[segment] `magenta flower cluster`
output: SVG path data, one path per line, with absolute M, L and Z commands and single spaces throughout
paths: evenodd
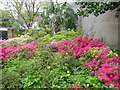
M 104 85 L 105 84 L 107 86 L 109 86 L 111 84 L 115 86 L 116 87 L 120 88 L 120 80 L 119 82 L 120 76 L 120 72 L 119 74 L 120 67 L 117 65 L 120 65 L 120 60 L 118 56 L 114 55 L 106 55 L 106 56 L 105 58 L 102 54 L 100 57 L 101 57 L 97 63 L 97 66 L 93 67 L 95 66 L 93 64 L 94 62 L 93 61 L 88 64 L 86 64 L 87 66 L 85 67 L 92 67 L 97 68 L 95 67 L 100 67 L 96 70 L 93 70 L 92 73 L 100 76 L 99 80 L 100 79 L 104 79 L 105 81 Z
M 56 48 L 57 47 L 59 43 L 54 40 L 50 43 L 51 44 L 47 46 L 51 48 Z
M 7 40 L 0 40 L 0 45 L 8 42 L 7 41 Z
M 25 43 L 19 45 L 13 46 L 6 46 L 0 47 L 0 52 L 1 50 L 0 55 L 0 59 L 6 59 L 11 57 L 12 55 L 17 56 L 16 52 L 17 53 L 18 52 L 22 52 L 24 56 L 25 56 L 29 57 L 34 55 L 35 51 L 35 49 L 39 46 L 35 41 L 31 41 L 33 42 L 27 44 Z
M 107 47 L 104 43 L 97 39 L 89 38 L 89 35 L 84 36 L 84 37 L 81 35 L 79 36 L 73 40 L 69 40 L 62 42 L 61 41 L 57 47 L 58 51 L 56 52 L 59 53 L 65 54 L 69 52 L 73 53 L 77 58 L 82 57 L 87 57 L 88 54 L 90 54 L 89 58 L 91 58 L 91 61 L 87 64 L 84 65 L 89 69 L 87 70 L 91 69 L 93 74 L 99 75 L 101 77 L 98 79 L 103 79 L 105 80 L 104 84 L 107 86 L 109 86 L 111 84 L 115 86 L 116 87 L 120 88 L 120 83 L 119 78 L 120 80 L 120 75 L 119 71 L 120 67 L 117 65 L 120 65 L 120 60 L 118 56 L 116 54 L 112 53 L 112 51 L 108 48 Z
M 75 40 L 67 40 L 63 42 L 60 42 L 58 46 L 57 47 L 58 51 L 56 52 L 65 54 L 66 52 L 70 52 L 70 51 L 75 53 L 76 57 L 79 57 L 86 54 L 87 53 L 84 53 L 89 51 L 89 48 L 94 47 L 106 47 L 106 46 L 103 42 L 99 42 L 101 41 L 97 39 L 93 40 L 93 38 L 89 38 L 89 35 L 84 36 L 84 38 L 82 35 L 78 36 L 78 38 L 73 39 Z

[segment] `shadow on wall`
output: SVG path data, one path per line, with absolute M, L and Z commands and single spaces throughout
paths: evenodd
M 85 30 L 85 32 L 89 32 L 91 31 L 95 32 L 95 34 L 94 38 L 101 39 L 102 39 L 103 43 L 104 42 L 109 46 L 114 49 L 118 49 L 118 47 L 120 48 L 120 36 L 119 38 L 118 39 L 118 34 L 119 32 L 119 37 L 120 35 L 120 21 L 119 19 L 119 24 L 118 22 L 118 18 L 117 18 L 115 17 L 116 13 L 117 10 L 112 10 L 114 11 L 108 11 L 104 14 L 102 14 L 97 17 L 93 16 L 95 15 L 91 15 L 88 17 L 82 18 L 81 16 L 82 20 L 80 21 L 81 23 L 82 30 Z M 118 41 L 119 41 L 119 45 L 118 46 Z M 119 26 L 119 31 L 118 29 Z M 120 19 L 120 17 L 119 18 Z

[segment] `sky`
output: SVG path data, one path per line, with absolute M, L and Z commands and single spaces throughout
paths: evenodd
M 10 1 L 10 0 L 0 0 L 0 10 L 5 10 L 4 5 L 2 3 L 7 2 L 7 1 Z M 51 0 L 55 2 L 57 1 L 57 2 L 66 2 L 67 1 L 67 2 L 73 2 L 77 0 Z M 41 1 L 50 1 L 50 0 L 41 0 Z M 12 1 L 12 0 L 11 0 Z
M 0 0 L 0 10 L 4 10 L 4 8 L 3 4 L 1 4 L 2 1 L 6 1 L 4 0 Z
M 52 1 L 56 2 L 56 1 L 59 2 L 67 2 L 65 1 L 69 2 L 80 1 L 112 1 L 116 2 L 120 1 L 120 0 L 53 0 Z M 0 10 L 5 10 L 4 6 L 2 5 L 4 4 L 1 4 L 2 1 L 3 3 L 7 1 L 13 1 L 11 0 L 0 0 L 0 6 Z M 51 1 L 52 0 L 40 0 L 39 1 Z M 37 1 L 38 1 L 38 0 L 35 0 Z

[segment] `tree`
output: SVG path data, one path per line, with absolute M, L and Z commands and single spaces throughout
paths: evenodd
M 101 14 L 105 14 L 104 13 L 109 10 L 113 10 L 117 8 L 117 11 L 120 11 L 119 5 L 120 7 L 120 1 L 118 2 L 75 2 L 78 6 L 79 4 L 79 9 L 77 10 L 77 14 L 84 17 L 89 16 L 89 14 L 95 14 L 93 15 L 97 16 Z M 116 16 L 118 16 L 118 13 L 116 13 Z
M 14 20 L 20 25 L 22 29 L 26 29 L 26 32 L 31 26 L 32 28 L 32 26 L 34 22 L 34 18 L 38 16 L 39 16 L 39 11 L 41 7 L 41 2 L 38 0 L 13 0 L 11 1 L 6 3 L 4 2 L 5 7 L 8 11 Z
M 43 6 L 43 10 L 44 10 L 41 15 L 41 16 L 43 19 L 41 22 L 42 27 L 46 26 L 47 24 L 47 27 L 53 27 L 55 32 L 57 32 L 61 30 L 62 30 L 63 27 L 64 30 L 68 28 L 74 29 L 73 28 L 75 29 L 76 28 L 76 24 L 77 16 L 75 12 L 67 2 L 63 3 L 54 2 L 50 1 L 52 2 L 48 2 Z
M 10 15 L 9 12 L 8 12 L 5 10 L 0 10 L 0 27 L 12 27 L 12 23 L 13 23 Z

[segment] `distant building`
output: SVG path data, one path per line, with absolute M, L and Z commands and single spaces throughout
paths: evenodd
M 8 32 L 7 34 L 8 29 L 6 28 L 0 28 L 0 39 L 8 39 Z

